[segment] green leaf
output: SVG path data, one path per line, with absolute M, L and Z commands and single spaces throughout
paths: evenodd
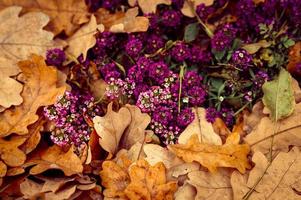
M 195 40 L 199 32 L 200 28 L 198 23 L 192 23 L 190 24 L 185 27 L 184 40 L 184 41 L 189 42 L 191 42 Z
M 292 78 L 290 74 L 285 69 L 281 68 L 280 72 L 277 78 L 271 81 L 265 83 L 262 87 L 264 93 L 263 100 L 264 105 L 271 111 L 271 119 L 275 121 L 277 121 L 286 117 L 287 117 L 292 114 L 294 110 L 295 104 L 294 94 L 292 86 Z

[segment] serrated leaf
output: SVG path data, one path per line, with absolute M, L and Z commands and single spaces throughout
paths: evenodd
M 277 121 L 286 117 L 287 117 L 293 113 L 295 106 L 294 92 L 292 86 L 292 78 L 290 74 L 284 69 L 282 68 L 277 78 L 271 81 L 265 83 L 262 87 L 264 93 L 263 100 L 264 105 L 271 111 L 271 117 L 273 121 Z
M 184 40 L 184 41 L 189 42 L 191 42 L 195 40 L 199 32 L 200 28 L 198 23 L 192 23 L 190 24 L 185 27 Z

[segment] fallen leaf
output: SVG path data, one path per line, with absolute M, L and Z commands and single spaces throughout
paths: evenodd
M 128 149 L 136 143 L 138 142 L 142 143 L 144 141 L 145 135 L 145 130 L 149 124 L 151 120 L 150 116 L 146 113 L 142 113 L 140 109 L 136 106 L 131 105 L 127 104 L 126 107 L 130 112 L 131 116 L 131 121 L 129 125 L 126 129 L 122 136 L 119 146 L 122 148 Z
M 41 153 L 40 158 L 32 158 L 32 159 L 28 161 L 29 165 L 34 165 L 30 170 L 30 174 L 35 175 L 39 174 L 49 169 L 59 169 L 63 171 L 66 176 L 70 176 L 75 174 L 80 173 L 83 171 L 83 167 L 80 159 L 74 152 L 74 148 L 72 147 L 66 152 L 65 152 L 58 146 L 54 145 Z
M 208 122 L 207 121 L 205 117 L 206 113 L 204 108 L 196 108 L 198 109 L 193 108 L 193 112 L 195 116 L 195 117 L 192 123 L 188 125 L 186 129 L 182 132 L 178 139 L 178 143 L 181 144 L 186 144 L 192 135 L 196 134 L 201 142 L 201 143 L 214 144 L 219 145 L 223 144 L 221 139 L 214 131 L 212 124 Z
M 76 58 L 83 54 L 83 59 L 86 60 L 87 52 L 89 49 L 95 45 L 96 41 L 95 35 L 98 29 L 101 33 L 104 29 L 104 26 L 101 24 L 98 25 L 96 22 L 96 19 L 94 15 L 91 15 L 90 21 L 86 24 L 84 25 L 78 30 L 69 38 L 67 40 L 68 46 L 69 46 L 66 51 L 68 54 L 72 55 L 72 57 Z
M 264 106 L 262 102 L 263 101 L 259 101 L 253 106 L 252 111 L 251 113 L 245 112 L 243 117 L 244 119 L 244 125 L 243 129 L 248 133 L 249 133 L 258 125 L 260 121 L 263 117 L 267 116 L 267 115 L 263 113 Z
M 193 9 L 196 10 L 197 6 L 201 4 L 204 4 L 205 6 L 209 6 L 213 5 L 214 1 L 215 0 L 185 0 L 184 3 L 184 4 L 181 10 L 182 14 L 188 17 L 195 17 L 195 13 L 194 13 Z
M 0 178 L 4 177 L 6 175 L 7 171 L 7 167 L 5 163 L 1 161 L 0 162 Z
M 7 172 L 6 176 L 16 176 L 24 173 L 25 171 L 23 167 L 12 167 L 14 168 L 9 168 L 7 171 Z
M 122 22 L 125 16 L 125 12 L 119 11 L 115 11 L 117 12 L 111 13 L 110 11 L 103 8 L 99 8 L 94 14 L 97 20 L 98 25 L 99 24 L 103 24 L 105 28 L 106 31 L 109 31 L 110 27 L 115 23 L 118 21 L 118 22 Z
M 260 40 L 259 42 L 255 43 L 247 44 L 242 46 L 242 48 L 246 50 L 249 54 L 255 54 L 258 50 L 262 48 L 266 48 L 270 46 L 271 44 L 272 43 L 265 40 Z
M 300 119 L 301 111 L 301 103 L 296 105 L 295 110 L 291 116 L 287 118 L 280 120 L 275 124 L 270 118 L 266 117 L 261 118 L 259 124 L 255 127 L 253 131 L 244 138 L 245 142 L 249 144 L 251 148 L 254 152 L 259 151 L 265 154 L 269 152 L 271 139 L 274 134 L 273 145 L 273 151 L 288 151 L 289 146 L 301 146 L 301 137 L 300 133 L 301 129 L 301 123 Z M 274 133 L 275 126 L 277 128 Z
M 116 153 L 117 152 L 120 140 L 125 130 L 129 125 L 131 121 L 131 114 L 129 110 L 123 106 L 118 112 L 114 112 L 112 109 L 112 104 L 111 102 L 108 106 L 107 112 L 105 116 L 101 117 L 97 116 L 93 118 L 94 127 L 96 131 L 100 138 L 99 143 L 101 147 L 112 155 Z
M 57 70 L 53 67 L 46 66 L 44 59 L 40 56 L 32 55 L 30 60 L 23 61 L 19 62 L 19 66 L 23 73 L 26 79 L 25 85 L 23 90 L 21 94 L 24 100 L 22 104 L 14 108 L 8 109 L 1 113 L 0 114 L 0 137 L 6 136 L 12 133 L 15 133 L 19 135 L 24 135 L 28 133 L 28 129 L 27 126 L 33 123 L 39 119 L 36 113 L 39 107 L 54 104 L 57 98 L 57 97 L 63 94 L 65 90 L 65 87 L 56 88 L 57 80 Z
M 183 186 L 179 187 L 174 196 L 174 199 L 177 200 L 195 200 L 196 194 L 196 189 L 191 185 L 187 183 L 186 182 Z
M 264 94 L 262 99 L 264 104 L 271 112 L 271 119 L 274 121 L 287 117 L 293 113 L 295 105 L 294 92 L 292 86 L 292 78 L 291 76 L 285 69 L 281 68 L 279 75 L 274 80 L 266 82 L 263 84 L 262 89 Z
M 41 195 L 42 185 L 34 181 L 29 179 L 25 179 L 20 185 L 20 190 L 23 195 L 23 198 L 28 199 L 37 199 L 42 196 Z
M 290 49 L 288 61 L 289 59 L 289 61 L 288 65 L 286 67 L 289 72 L 293 74 L 299 74 L 300 76 L 300 72 L 297 70 L 296 65 L 297 67 L 297 63 L 301 62 L 301 42 L 299 41 L 300 42 L 296 42 L 296 44 L 292 47 Z
M 201 199 L 220 200 L 220 199 L 227 200 L 225 199 L 231 200 L 233 199 L 232 194 L 232 190 L 230 181 L 231 173 L 229 170 L 224 169 L 220 169 L 217 173 L 212 174 L 204 171 L 194 171 L 189 173 L 187 183 L 188 183 L 196 188 L 197 192 L 195 199 Z
M 72 34 L 82 24 L 89 21 L 89 12 L 84 0 L 64 0 L 63 2 L 59 2 L 55 0 L 2 0 L 0 4 L 0 8 L 2 8 L 15 5 L 23 7 L 23 12 L 27 12 L 36 11 L 44 13 L 50 17 L 50 21 L 46 29 L 51 31 L 56 35 L 64 31 L 68 36 Z
M 0 106 L 7 108 L 13 105 L 17 105 L 21 104 L 23 100 L 20 94 L 23 87 L 19 82 L 9 77 L 19 74 L 20 70 L 16 64 L 20 60 L 26 59 L 32 53 L 44 55 L 47 49 L 55 46 L 53 40 L 53 34 L 42 29 L 49 22 L 48 16 L 42 13 L 29 13 L 19 17 L 19 14 L 22 8 L 15 6 L 4 9 L 0 13 L 0 47 L 1 45 L 0 54 Z
M 161 4 L 170 5 L 171 5 L 172 1 L 170 0 L 137 0 L 138 2 L 138 4 L 144 14 L 155 13 L 156 13 L 157 6 Z M 134 5 L 133 3 L 130 4 Z
M 301 89 L 297 80 L 296 79 L 292 79 L 292 89 L 293 87 L 295 101 L 296 103 L 300 103 L 301 101 Z
M 147 17 L 141 16 L 137 16 L 138 14 L 139 9 L 136 7 L 135 8 L 131 8 L 127 10 L 124 17 L 120 18 L 120 19 L 115 21 L 112 25 L 109 30 L 111 32 L 117 33 L 122 32 L 130 33 L 135 32 L 143 32 L 147 31 L 149 25 L 149 21 Z
M 298 187 L 300 190 L 301 183 L 300 179 L 301 175 L 301 160 L 300 153 L 299 149 L 295 147 L 290 152 L 286 153 L 282 152 L 277 155 L 270 165 L 266 157 L 260 152 L 255 152 L 252 159 L 255 164 L 255 166 L 250 172 L 248 177 L 235 172 L 234 171 L 231 177 L 231 183 L 235 200 L 238 199 L 242 199 L 258 180 L 261 179 L 255 188 L 254 187 L 255 191 L 250 195 L 248 199 L 252 200 L 263 199 L 300 199 L 300 195 L 295 191 Z M 259 177 L 264 176 L 261 178 Z
M 20 166 L 25 162 L 26 158 L 26 157 L 25 153 L 18 148 L 21 145 L 26 141 L 26 138 L 19 138 L 7 140 L 0 138 L 0 157 L 6 165 L 13 167 Z
M 249 145 L 245 144 L 239 145 L 241 144 L 237 144 L 229 143 L 231 144 L 218 145 L 201 143 L 196 135 L 193 135 L 190 139 L 187 144 L 181 144 L 169 145 L 168 149 L 186 162 L 191 162 L 195 161 L 199 163 L 203 166 L 209 169 L 210 172 L 215 172 L 217 169 L 217 167 L 229 167 L 238 169 L 241 173 L 245 173 L 246 169 L 250 167 L 247 156 L 250 150 Z

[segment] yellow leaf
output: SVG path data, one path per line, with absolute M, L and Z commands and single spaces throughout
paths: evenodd
M 104 29 L 104 26 L 101 24 L 97 25 L 95 16 L 93 15 L 92 15 L 89 22 L 88 23 L 84 25 L 69 38 L 68 38 L 67 42 L 69 47 L 67 48 L 66 52 L 70 54 L 74 57 L 76 58 L 82 54 L 85 61 L 87 55 L 87 51 L 92 47 L 95 45 L 96 41 L 95 35 L 98 29 L 101 33 Z
M 36 114 L 37 110 L 42 106 L 46 106 L 55 103 L 57 97 L 63 94 L 65 90 L 65 86 L 57 88 L 57 70 L 53 67 L 46 66 L 43 58 L 33 54 L 30 60 L 22 61 L 19 64 L 19 66 L 22 71 L 25 78 L 25 83 L 24 88 L 21 94 L 24 100 L 22 104 L 13 108 L 5 110 L 4 112 L 0 114 L 0 136 L 6 136 L 12 133 L 15 133 L 20 135 L 24 135 L 28 133 L 28 129 L 27 126 L 33 123 L 38 120 L 38 116 Z
M 130 33 L 135 32 L 143 32 L 147 31 L 149 25 L 149 21 L 147 17 L 141 16 L 137 16 L 139 11 L 137 7 L 133 8 L 128 9 L 123 18 L 121 18 L 113 23 L 109 30 L 109 31 L 117 33 L 122 32 Z
M 161 4 L 170 5 L 171 5 L 172 1 L 170 0 L 137 0 L 138 2 L 139 7 L 140 7 L 144 14 L 153 13 L 157 12 L 156 11 L 157 6 Z
M 195 15 L 195 14 L 192 9 L 196 10 L 197 6 L 203 3 L 204 4 L 206 5 L 204 6 L 211 6 L 214 2 L 214 0 L 185 0 L 184 3 L 183 8 L 181 10 L 182 14 L 188 17 L 194 17 Z
M 231 177 L 231 183 L 235 200 L 242 199 L 248 192 L 257 182 L 260 178 L 260 181 L 254 189 L 256 190 L 247 198 L 251 200 L 264 199 L 287 199 L 294 200 L 300 199 L 300 195 L 297 193 L 301 191 L 301 183 L 300 179 L 301 175 L 301 163 L 300 150 L 296 147 L 287 153 L 282 152 L 277 155 L 270 165 L 269 164 L 267 158 L 260 152 L 256 152 L 253 156 L 252 160 L 255 164 L 255 166 L 250 172 L 249 176 L 244 175 L 234 172 Z
M 245 144 L 239 145 L 241 144 L 231 144 L 217 145 L 200 143 L 197 136 L 193 135 L 190 139 L 187 144 L 177 144 L 168 146 L 169 150 L 176 154 L 177 156 L 181 158 L 186 162 L 191 162 L 195 161 L 199 163 L 203 166 L 209 169 L 210 172 L 215 172 L 217 169 L 217 167 L 227 167 L 234 168 L 238 169 L 241 173 L 245 173 L 246 169 L 250 167 L 247 156 L 250 150 L 249 145 Z
M 47 30 L 52 31 L 56 35 L 64 31 L 67 35 L 71 35 L 75 30 L 79 28 L 80 24 L 82 24 L 89 21 L 89 15 L 88 8 L 86 5 L 84 0 L 66 0 L 62 1 L 52 0 L 2 0 L 0 3 L 0 8 L 4 8 L 6 7 L 15 5 L 23 7 L 23 11 L 26 12 L 35 11 L 42 12 L 46 14 L 50 17 L 50 22 L 47 26 Z
M 266 48 L 270 46 L 271 44 L 271 43 L 265 40 L 262 40 L 256 43 L 247 44 L 242 46 L 242 48 L 246 50 L 248 53 L 253 54 L 257 52 L 260 48 Z
M 26 160 L 26 156 L 25 153 L 18 148 L 21 145 L 26 141 L 26 138 L 18 138 L 14 139 L 6 140 L 0 138 L 0 157 L 4 162 L 5 164 L 9 166 L 14 167 L 22 165 L 25 161 Z

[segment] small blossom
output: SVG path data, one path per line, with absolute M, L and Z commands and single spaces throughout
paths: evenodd
M 46 55 L 46 61 L 47 65 L 61 66 L 64 61 L 65 61 L 66 57 L 64 51 L 60 49 L 56 48 L 54 49 L 47 50 Z

